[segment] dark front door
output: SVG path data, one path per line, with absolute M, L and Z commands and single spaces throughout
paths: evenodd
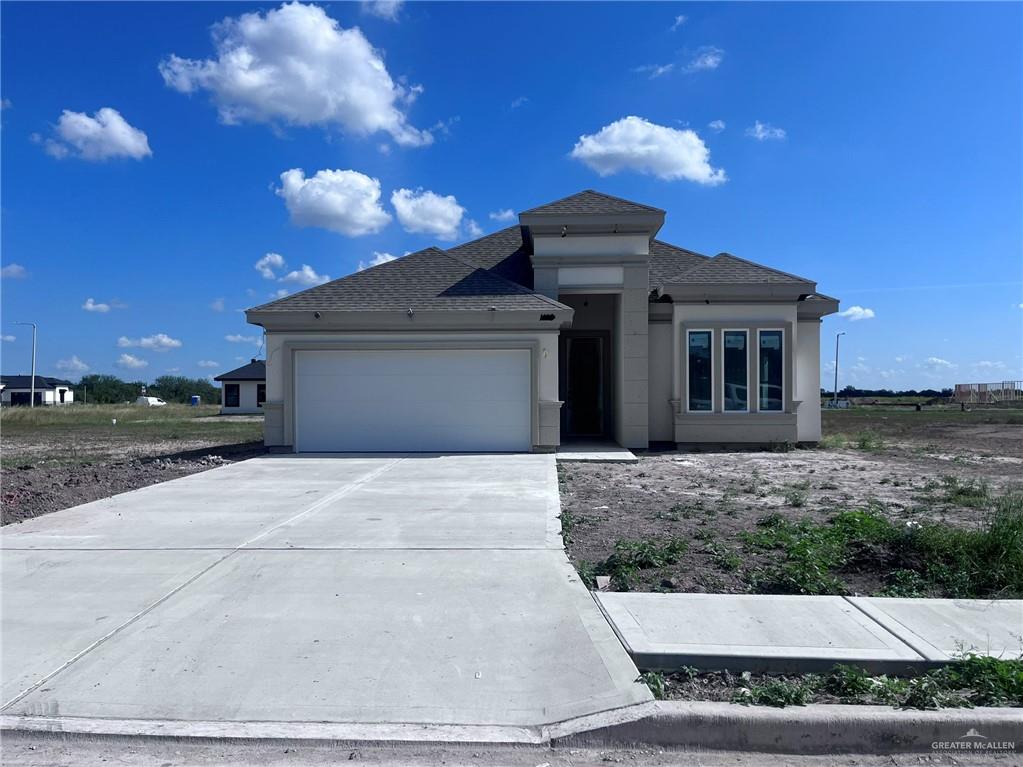
M 606 339 L 598 335 L 566 335 L 562 339 L 561 377 L 563 424 L 565 435 L 569 437 L 598 437 L 606 434 L 607 357 Z

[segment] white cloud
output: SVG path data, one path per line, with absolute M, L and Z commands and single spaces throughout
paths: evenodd
M 686 23 L 687 19 L 686 15 L 677 15 L 674 19 L 673 23 L 668 30 L 673 32 Z
M 746 129 L 745 134 L 759 141 L 772 140 L 782 140 L 786 138 L 786 131 L 781 128 L 775 127 L 757 120 L 752 127 Z
M 364 12 L 391 21 L 397 21 L 400 10 L 404 3 L 404 0 L 364 0 L 361 4 Z
M 61 371 L 71 373 L 85 373 L 91 368 L 74 354 L 68 359 L 59 360 L 56 364 L 56 368 Z
M 606 126 L 594 135 L 582 135 L 570 154 L 604 177 L 626 170 L 651 175 L 667 180 L 688 180 L 707 185 L 716 185 L 726 181 L 725 170 L 711 167 L 709 150 L 696 133 L 690 129 L 680 130 L 655 124 L 637 116 L 628 116 Z
M 395 260 L 397 257 L 389 253 L 374 251 L 372 259 L 368 262 L 360 261 L 358 265 L 358 271 L 361 271 L 367 268 L 380 265 Z
M 726 123 L 722 120 L 718 119 L 710 122 L 708 126 L 711 130 L 717 133 L 722 132 L 726 127 Z
M 952 369 L 958 367 L 953 363 L 944 359 L 932 356 L 927 358 L 925 365 L 928 367 L 935 369 Z
M 443 196 L 420 188 L 413 190 L 403 188 L 392 192 L 391 202 L 396 211 L 399 222 L 407 232 L 431 234 L 443 240 L 454 240 L 458 235 L 465 209 L 459 204 L 454 196 Z
M 5 266 L 0 269 L 0 276 L 4 279 L 22 279 L 28 276 L 28 271 L 21 265 L 16 263 L 12 263 Z
M 126 369 L 139 369 L 147 367 L 149 363 L 145 360 L 128 353 L 122 353 L 116 362 L 117 366 Z
M 172 367 L 166 369 L 167 374 L 168 373 L 176 373 L 180 372 L 180 368 L 178 367 Z
M 855 305 L 839 313 L 839 316 L 844 317 L 852 321 L 856 321 L 872 319 L 876 316 L 874 310 L 856 305 Z
M 141 348 L 159 352 L 169 351 L 170 349 L 179 348 L 183 345 L 181 341 L 171 337 L 163 333 L 159 333 L 154 335 L 135 339 L 123 336 L 118 339 L 117 346 L 124 348 Z
M 320 170 L 314 176 L 306 178 L 302 169 L 291 169 L 281 174 L 282 187 L 275 189 L 276 194 L 284 199 L 293 223 L 305 227 L 319 227 L 350 236 L 360 236 L 378 232 L 390 222 L 391 217 L 380 204 L 380 181 L 353 170 Z
M 99 109 L 92 117 L 84 113 L 64 110 L 54 129 L 56 137 L 43 140 L 38 134 L 33 134 L 33 140 L 43 145 L 46 152 L 58 159 L 71 155 L 90 161 L 101 161 L 122 157 L 139 160 L 152 155 L 146 134 L 128 123 L 117 110 L 107 107 Z
M 317 274 L 313 268 L 307 264 L 303 264 L 300 270 L 293 271 L 280 278 L 279 282 L 295 283 L 307 287 L 319 285 L 330 281 L 330 276 Z
M 17 338 L 13 335 L 9 335 L 5 334 L 5 335 L 0 336 L 0 341 L 7 342 L 15 342 Z
M 210 307 L 211 310 L 217 312 L 223 312 L 225 309 L 225 302 L 224 298 L 218 298 L 211 302 Z
M 649 79 L 655 79 L 669 73 L 674 69 L 675 65 L 674 63 L 667 63 L 669 64 L 657 65 L 644 65 L 636 67 L 632 71 L 643 74 L 649 74 Z
M 897 363 L 902 363 L 908 359 L 904 356 L 896 356 L 893 360 Z
M 491 220 L 499 222 L 509 222 L 515 220 L 516 218 L 515 212 L 511 209 L 499 209 L 498 211 L 490 212 L 488 215 Z
M 380 54 L 358 28 L 344 29 L 319 6 L 292 2 L 264 13 L 252 12 L 214 24 L 212 34 L 217 57 L 198 61 L 171 55 L 158 66 L 166 85 L 184 93 L 208 90 L 218 109 L 220 119 L 227 124 L 250 122 L 330 126 L 361 136 L 383 131 L 400 145 L 421 146 L 432 143 L 432 134 L 409 125 L 404 109 L 423 89 L 393 81 Z
M 522 96 L 516 98 L 511 102 L 510 107 L 512 110 L 517 109 L 523 106 L 529 102 L 528 97 Z
M 688 73 L 713 70 L 717 69 L 720 65 L 723 59 L 725 52 L 721 49 L 711 46 L 704 46 L 699 48 L 684 68 L 684 71 Z
M 272 252 L 268 252 L 255 263 L 254 267 L 261 275 L 264 279 L 276 279 L 275 269 L 284 269 L 286 265 L 285 259 L 279 254 Z
M 234 343 L 248 343 L 257 345 L 261 343 L 261 338 L 254 336 L 248 336 L 237 334 L 229 334 L 224 337 L 226 341 Z
M 1003 361 L 997 361 L 983 360 L 975 363 L 971 366 L 979 370 L 992 371 L 998 371 L 1005 370 L 1007 366 Z
M 197 366 L 203 368 L 216 368 L 220 367 L 219 363 L 215 361 L 209 360 L 200 360 L 197 362 Z
M 468 235 L 473 238 L 483 237 L 484 231 L 480 225 L 473 219 L 467 219 L 465 228 Z
M 285 297 L 291 292 L 284 288 L 281 288 L 276 291 L 268 295 L 272 299 L 279 299 Z
M 86 311 L 101 313 L 106 313 L 110 311 L 111 306 L 106 303 L 96 303 L 93 298 L 89 297 L 81 308 Z

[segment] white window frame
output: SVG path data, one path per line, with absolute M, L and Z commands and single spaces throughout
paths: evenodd
M 714 402 L 714 395 L 716 386 L 714 344 L 714 328 L 687 328 L 684 340 L 685 344 L 684 351 L 685 366 L 684 385 L 684 397 L 685 411 L 694 415 L 715 415 Z M 689 394 L 690 384 L 690 373 L 689 336 L 693 333 L 710 333 L 710 339 L 708 347 L 710 355 L 711 383 L 710 389 L 711 407 L 707 410 L 690 410 L 690 398 Z
M 784 328 L 771 327 L 757 328 L 757 348 L 756 371 L 757 384 L 756 388 L 757 404 L 757 413 L 774 414 L 784 413 L 787 400 L 786 396 L 787 378 L 785 361 L 786 357 L 786 346 L 787 342 Z M 761 407 L 761 401 L 760 392 L 761 388 L 760 373 L 761 369 L 760 362 L 761 344 L 760 340 L 763 332 L 779 332 L 781 340 L 782 370 L 781 397 L 781 408 L 777 410 L 766 410 Z
M 731 414 L 751 413 L 751 395 L 750 351 L 750 337 L 749 328 L 722 328 L 721 333 L 721 368 L 722 372 L 721 389 L 721 401 L 722 413 Z M 727 333 L 742 333 L 746 338 L 746 386 L 747 396 L 745 409 L 738 409 L 728 410 L 727 405 L 727 399 L 725 391 L 725 337 Z M 759 386 L 756 391 L 759 397 Z

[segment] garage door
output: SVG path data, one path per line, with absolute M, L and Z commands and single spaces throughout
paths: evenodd
M 298 452 L 421 451 L 527 451 L 531 447 L 531 417 L 530 352 L 525 350 L 404 350 L 400 351 L 297 351 L 295 362 L 295 439 Z

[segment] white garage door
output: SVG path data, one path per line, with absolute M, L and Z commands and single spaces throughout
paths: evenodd
M 421 451 L 528 451 L 531 446 L 531 419 L 530 352 L 525 350 L 404 350 L 400 351 L 297 351 L 295 363 L 295 439 L 298 452 Z

